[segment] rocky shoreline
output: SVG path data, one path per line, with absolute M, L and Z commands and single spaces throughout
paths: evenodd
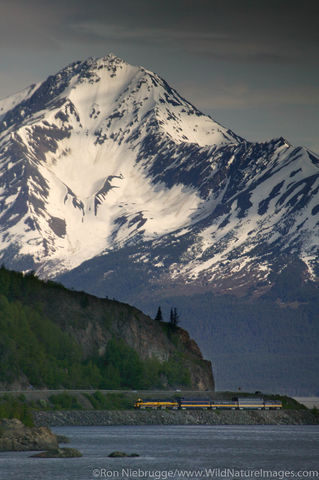
M 58 448 L 58 437 L 50 431 L 50 430 L 47 426 L 29 427 L 25 426 L 19 419 L 2 419 L 0 422 L 0 451 L 12 451 L 45 450 L 53 450 Z
M 307 410 L 255 411 L 257 410 L 245 411 L 207 411 L 203 410 L 183 411 L 171 411 L 155 410 L 147 411 L 125 410 L 126 411 L 77 410 L 65 411 L 34 411 L 34 421 L 36 426 L 100 426 L 123 425 L 314 425 L 319 424 L 319 416 Z
M 48 426 L 29 427 L 25 425 L 19 420 L 14 418 L 15 419 L 4 419 L 0 420 L 0 452 L 13 451 L 21 452 L 22 451 L 41 451 L 40 453 L 32 455 L 31 457 L 38 458 L 68 458 L 81 457 L 82 453 L 73 448 L 59 448 L 59 442 L 63 443 L 68 440 L 66 437 L 55 435 Z

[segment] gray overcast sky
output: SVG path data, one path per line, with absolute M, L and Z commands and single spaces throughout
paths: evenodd
M 187 99 L 221 123 L 249 140 L 263 141 L 273 137 L 283 136 L 294 145 L 304 145 L 319 153 L 319 0 L 200 0 L 0 0 L 0 99 L 54 73 L 71 62 L 91 56 L 102 56 L 112 52 L 132 64 L 142 65 L 159 74 Z

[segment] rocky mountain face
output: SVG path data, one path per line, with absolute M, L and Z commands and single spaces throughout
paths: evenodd
M 35 388 L 62 389 L 130 389 L 191 388 L 197 390 L 215 390 L 211 362 L 204 359 L 198 346 L 185 330 L 175 325 L 152 319 L 136 308 L 114 300 L 97 298 L 86 293 L 72 291 L 52 281 L 44 282 L 32 274 L 24 275 L 18 272 L 9 271 L 0 267 L 0 390 L 30 390 L 30 384 Z M 10 410 L 6 415 L 11 416 Z
M 132 66 L 112 55 L 74 63 L 44 81 L 0 102 L 0 250 L 2 264 L 18 270 L 34 270 L 42 277 L 58 278 L 66 284 L 102 296 L 108 295 L 130 302 L 154 312 L 159 302 L 186 305 L 184 299 L 209 293 L 263 296 L 275 285 L 275 277 L 285 270 L 288 264 L 302 262 L 303 282 L 316 283 L 318 274 L 319 157 L 305 148 L 294 147 L 281 137 L 261 144 L 248 142 L 200 112 L 157 75 L 141 67 Z M 199 308 L 194 319 L 185 311 L 185 321 L 200 342 L 207 339 L 207 325 L 215 325 L 212 307 L 202 310 L 202 301 L 198 300 Z M 205 353 L 215 360 L 214 351 L 208 348 Z M 241 340 L 243 344 L 254 340 L 254 336 Z

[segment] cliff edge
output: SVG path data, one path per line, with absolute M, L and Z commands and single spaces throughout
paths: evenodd
M 211 363 L 203 359 L 200 349 L 185 330 L 166 322 L 154 320 L 136 308 L 115 300 L 97 298 L 84 292 L 78 292 L 67 289 L 61 285 L 50 281 L 44 282 L 31 273 L 26 275 L 0 267 L 0 326 L 1 332 L 0 347 L 0 389 L 7 390 L 29 389 L 34 387 L 52 389 L 60 388 L 117 389 L 127 388 L 131 389 L 176 388 L 187 386 L 196 390 L 214 390 L 214 384 Z

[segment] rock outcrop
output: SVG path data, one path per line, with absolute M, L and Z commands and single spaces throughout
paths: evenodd
M 129 454 L 121 451 L 113 451 L 107 456 L 110 458 L 115 458 L 134 457 L 139 457 L 139 454 L 135 453 L 133 453 Z
M 80 452 L 76 449 L 72 448 L 56 448 L 58 449 L 47 450 L 31 456 L 31 457 L 36 458 L 73 458 L 82 457 L 82 453 Z
M 120 302 L 101 299 L 87 295 L 87 304 L 84 309 L 79 309 L 78 302 L 80 293 L 74 292 L 70 295 L 67 291 L 57 290 L 53 301 L 59 304 L 59 320 L 64 328 L 81 346 L 87 357 L 94 355 L 98 352 L 101 356 L 105 351 L 108 341 L 113 337 L 123 339 L 128 345 L 134 349 L 143 360 L 151 358 L 155 358 L 162 362 L 166 361 L 177 354 L 182 354 L 185 366 L 189 370 L 191 383 L 190 387 L 195 390 L 214 390 L 214 381 L 211 362 L 204 359 L 197 344 L 183 328 L 177 327 L 171 336 L 166 322 L 155 321 L 136 308 Z M 77 315 L 77 327 L 71 324 L 69 319 Z M 52 310 L 52 301 L 48 306 Z M 49 311 L 45 312 L 50 315 Z
M 2 419 L 0 422 L 0 451 L 17 451 L 40 450 L 50 450 L 58 448 L 58 440 L 48 427 L 26 427 L 19 419 Z

